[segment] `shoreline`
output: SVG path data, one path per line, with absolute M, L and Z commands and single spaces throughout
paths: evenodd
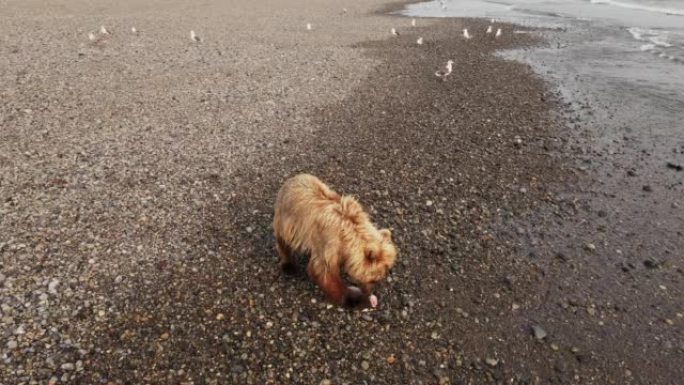
M 135 76 L 146 76 L 140 57 L 165 65 L 172 79 L 192 78 L 180 87 L 155 78 L 150 95 L 169 93 L 159 101 L 137 100 L 134 92 L 106 97 L 105 101 L 126 106 L 129 115 L 106 103 L 92 115 L 76 113 L 74 124 L 51 130 L 42 141 L 32 136 L 76 100 L 67 94 L 44 111 L 34 105 L 32 87 L 1 78 L 18 96 L 12 107 L 27 105 L 41 117 L 29 119 L 6 109 L 4 115 L 11 128 L 0 161 L 0 191 L 7 220 L 0 221 L 2 268 L 2 283 L 4 335 L 17 343 L 0 366 L 0 379 L 15 382 L 56 378 L 62 383 L 326 383 L 532 383 L 672 383 L 683 375 L 675 363 L 682 350 L 679 312 L 684 312 L 681 261 L 675 257 L 682 237 L 667 238 L 668 258 L 659 255 L 648 268 L 636 243 L 623 248 L 624 258 L 608 257 L 609 271 L 597 259 L 627 237 L 618 223 L 631 213 L 613 214 L 621 203 L 597 197 L 609 190 L 590 177 L 604 171 L 600 168 L 577 169 L 589 151 L 580 134 L 565 131 L 562 100 L 530 66 L 494 56 L 497 49 L 541 43 L 535 36 L 512 33 L 512 24 L 499 23 L 506 32 L 502 39 L 461 39 L 464 25 L 482 32 L 488 23 L 475 19 L 422 20 L 412 29 L 406 16 L 378 14 L 398 6 L 355 1 L 345 17 L 330 4 L 316 3 L 309 8 L 285 2 L 287 24 L 268 16 L 274 10 L 241 4 L 237 12 L 256 21 L 236 21 L 230 48 L 210 40 L 223 26 L 220 15 L 235 11 L 215 4 L 192 12 L 205 16 L 206 45 L 174 53 L 175 37 L 134 56 L 129 42 L 115 42 L 101 50 L 84 48 L 88 87 L 111 87 L 96 75 L 108 67 L 101 57 L 115 58 Z M 270 230 L 272 200 L 285 177 L 301 171 L 313 172 L 337 191 L 355 195 L 379 225 L 392 227 L 401 252 L 390 281 L 378 285 L 379 311 L 348 312 L 329 307 L 319 291 L 303 276 L 291 278 L 279 273 Z M 454 75 L 440 83 L 432 74 L 450 58 L 456 60 Z M 658 298 L 656 319 L 640 319 L 649 315 L 647 295 Z M 52 80 L 53 73 L 37 68 L 29 75 Z M 298 31 L 311 18 L 315 34 Z M 671 344 L 670 349 L 648 339 L 651 335 Z M 250 37 L 254 23 L 268 29 Z M 160 29 L 174 23 L 163 18 L 154 27 Z M 534 336 L 532 327 L 544 329 L 545 337 Z M 596 122 L 577 121 L 586 131 Z M 415 45 L 417 35 L 425 37 L 425 46 Z M 389 35 L 389 26 L 399 29 L 399 37 Z M 14 300 L 15 296 L 28 298 L 29 306 Z M 628 284 L 630 297 L 619 297 Z M 29 335 L 13 333 L 20 325 Z M 599 156 L 598 165 L 611 162 Z

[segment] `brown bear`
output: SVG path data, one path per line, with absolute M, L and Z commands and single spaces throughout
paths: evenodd
M 378 230 L 371 222 L 368 215 L 354 198 L 346 195 L 340 196 L 317 178 L 308 174 L 299 174 L 287 180 L 278 192 L 275 208 L 273 227 L 281 266 L 286 272 L 295 269 L 294 252 L 308 253 L 310 256 L 307 269 L 308 275 L 324 292 L 330 300 L 339 305 L 354 307 L 359 306 L 377 306 L 377 298 L 370 293 L 374 284 L 385 277 L 395 261 L 397 250 L 391 238 L 391 232 L 387 229 Z M 341 277 L 342 269 L 350 280 L 361 287 L 347 286 Z

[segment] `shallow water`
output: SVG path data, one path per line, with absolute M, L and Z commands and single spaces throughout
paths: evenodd
M 401 14 L 416 17 L 481 17 L 518 24 L 540 27 L 559 28 L 564 32 L 546 34 L 551 44 L 542 47 L 501 52 L 502 56 L 526 62 L 538 72 L 557 85 L 566 100 L 592 106 L 593 112 L 591 118 L 598 130 L 617 132 L 628 126 L 640 131 L 670 137 L 677 142 L 684 142 L 684 49 L 684 1 L 660 0 L 508 0 L 501 1 L 481 0 L 443 0 L 409 5 Z M 471 31 L 475 35 L 484 31 Z
M 488 0 L 446 0 L 412 4 L 403 13 L 407 15 L 429 17 L 485 17 L 537 26 L 552 27 L 564 26 L 574 20 L 592 21 L 613 28 L 614 32 L 624 35 L 628 43 L 644 51 L 652 52 L 661 59 L 684 63 L 684 2 L 669 0 L 508 0 L 501 1 Z

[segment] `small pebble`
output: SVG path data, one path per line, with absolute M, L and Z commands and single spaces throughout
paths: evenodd
M 494 358 L 486 358 L 485 361 L 486 364 L 493 367 L 497 366 L 499 362 L 499 360 Z
M 366 361 L 362 361 L 361 366 L 363 370 L 368 370 L 370 367 L 369 363 Z
M 545 338 L 547 337 L 547 333 L 542 327 L 537 325 L 533 325 L 532 328 L 533 333 L 536 339 L 540 340 Z

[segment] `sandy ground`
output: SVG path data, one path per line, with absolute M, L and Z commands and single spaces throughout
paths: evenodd
M 600 209 L 586 209 L 605 201 L 579 196 L 591 188 L 596 171 L 577 164 L 587 138 L 564 127 L 573 114 L 527 66 L 494 58 L 493 49 L 534 44 L 530 35 L 512 34 L 512 26 L 503 25 L 505 36 L 497 41 L 480 34 L 468 42 L 460 38 L 460 29 L 483 32 L 487 25 L 473 20 L 423 21 L 414 29 L 407 19 L 382 15 L 383 1 L 173 2 L 69 2 L 2 2 L 0 58 L 0 217 L 1 379 L 2 384 L 57 383 L 96 384 L 320 384 L 481 384 L 485 383 L 674 384 L 684 375 L 682 330 L 682 233 L 675 228 L 663 244 L 657 234 L 645 236 L 659 252 L 647 263 L 643 249 L 622 267 L 613 260 L 613 246 L 629 236 L 607 230 L 618 202 Z M 278 271 L 270 228 L 273 198 L 282 180 L 298 171 L 313 172 L 339 191 L 357 195 L 380 225 L 392 227 L 402 254 L 389 280 L 378 287 L 380 306 L 376 312 L 350 312 L 332 307 L 304 276 L 286 277 Z M 438 82 L 432 74 L 449 59 L 455 60 L 455 74 L 446 82 Z M 203 39 L 199 44 L 190 41 L 190 29 Z M 112 35 L 96 35 L 103 23 Z M 390 27 L 396 27 L 402 36 L 391 37 Z

